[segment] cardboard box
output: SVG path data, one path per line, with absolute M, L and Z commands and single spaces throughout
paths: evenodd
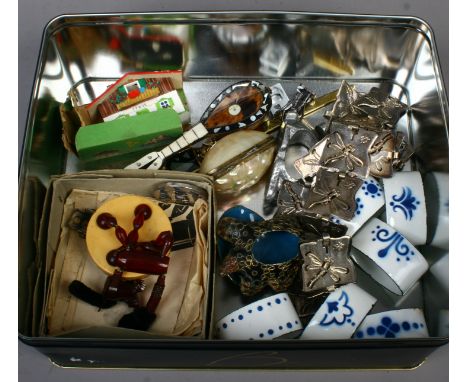
M 63 245 L 67 245 L 72 238 L 69 231 L 65 234 L 61 227 L 63 226 L 62 216 L 67 198 L 73 190 L 81 190 L 114 192 L 152 197 L 156 186 L 171 181 L 176 181 L 189 183 L 205 190 L 208 197 L 206 252 L 203 261 L 207 267 L 203 285 L 203 302 L 201 307 L 203 318 L 203 325 L 197 338 L 207 338 L 211 312 L 209 308 L 212 259 L 213 223 L 213 193 L 211 180 L 208 176 L 164 171 L 154 172 L 143 170 L 122 170 L 117 171 L 87 172 L 74 174 L 54 178 L 48 190 L 48 198 L 49 202 L 44 210 L 40 228 L 40 257 L 45 259 L 43 266 L 44 272 L 43 285 L 37 286 L 35 298 L 42 300 L 42 315 L 39 327 L 35 329 L 35 335 L 43 336 L 47 335 L 47 320 L 53 312 L 49 309 L 56 307 L 52 300 L 61 294 L 64 305 L 75 298 L 68 295 L 67 285 L 62 285 L 70 276 L 60 277 L 66 263 L 67 272 L 74 273 L 75 269 L 73 264 L 87 264 L 86 269 L 102 281 L 105 275 L 96 268 L 85 252 L 81 260 L 73 259 L 67 260 L 67 252 L 63 250 Z M 107 319 L 96 319 L 100 324 L 95 325 L 93 320 L 83 316 L 85 324 L 74 325 L 74 330 L 69 329 L 57 334 L 61 337 L 76 338 L 111 338 L 115 339 L 144 338 L 162 338 L 166 337 L 160 332 L 143 332 L 119 328 L 111 325 L 101 326 Z M 195 260 L 188 258 L 192 250 L 185 245 L 177 246 L 178 238 L 177 232 L 184 233 L 180 230 L 175 232 L 174 256 L 185 256 L 192 264 Z M 99 313 L 95 308 L 80 302 L 71 310 L 74 318 L 78 309 L 100 318 Z M 164 323 L 164 312 L 159 318 L 160 328 L 155 330 L 166 330 L 168 322 Z M 190 306 L 190 301 L 180 300 L 182 304 L 179 309 L 184 309 L 184 304 Z M 122 306 L 114 313 L 120 314 Z M 81 268 L 75 272 L 82 272 L 85 268 Z M 107 316 L 113 312 L 102 313 Z M 182 209 L 178 207 L 171 212 Z M 175 216 L 177 222 L 181 217 Z M 96 284 L 100 285 L 100 281 L 96 280 Z M 174 231 L 177 226 L 173 225 Z
M 88 104 L 82 105 L 74 87 L 69 92 L 69 99 L 59 107 L 62 124 L 62 141 L 67 150 L 76 154 L 83 163 L 83 169 L 122 168 L 148 153 L 165 147 L 183 133 L 183 126 L 190 121 L 189 109 L 183 89 L 182 74 L 180 70 L 154 72 L 129 72 L 107 88 L 105 92 Z M 123 87 L 131 85 L 145 79 L 157 80 L 158 78 L 165 83 L 168 89 L 150 89 L 146 90 L 152 98 L 159 96 L 166 90 L 170 93 L 176 92 L 177 98 L 177 113 L 168 102 L 167 108 L 152 106 L 132 113 L 131 110 L 136 108 L 136 102 L 145 100 L 149 102 L 150 98 L 144 98 L 143 94 L 137 97 L 129 98 L 122 102 L 125 107 L 116 106 L 108 100 Z M 112 112 L 121 113 L 121 118 L 109 118 Z M 106 122 L 102 121 L 105 115 Z
M 95 160 L 119 156 L 123 154 L 128 154 L 145 150 L 149 152 L 155 147 L 163 147 L 170 143 L 182 134 L 182 124 L 177 112 L 171 109 L 158 110 L 160 111 L 141 114 L 124 118 L 120 118 L 110 121 L 80 127 L 75 138 L 75 144 L 79 158 L 87 162 Z

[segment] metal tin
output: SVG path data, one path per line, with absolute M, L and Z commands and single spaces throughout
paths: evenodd
M 24 139 L 19 176 L 19 256 L 20 274 L 19 297 L 19 336 L 22 341 L 36 347 L 59 365 L 86 367 L 200 368 L 337 369 L 369 368 L 388 369 L 417 367 L 436 348 L 448 342 L 448 337 L 437 337 L 437 316 L 446 307 L 447 295 L 433 296 L 438 291 L 430 277 L 422 279 L 422 297 L 418 300 L 424 309 L 431 337 L 426 339 L 376 340 L 300 341 L 285 339 L 270 342 L 209 340 L 60 338 L 31 336 L 42 305 L 41 292 L 32 298 L 33 289 L 43 278 L 42 259 L 37 258 L 39 212 L 50 203 L 43 192 L 52 175 L 80 171 L 81 163 L 62 147 L 59 105 L 66 100 L 69 90 L 75 104 L 85 104 L 104 91 L 107 86 L 128 71 L 157 70 L 162 66 L 178 68 L 183 56 L 184 89 L 190 102 L 192 122 L 198 121 L 207 103 L 228 85 L 240 79 L 257 79 L 270 86 L 280 81 L 289 95 L 301 83 L 319 96 L 337 89 L 344 78 L 362 92 L 378 86 L 409 105 L 412 110 L 397 123 L 397 130 L 407 133 L 415 150 L 413 166 L 423 172 L 436 171 L 448 172 L 448 106 L 432 30 L 424 21 L 413 17 L 402 17 L 271 12 L 257 13 L 164 13 L 85 15 L 60 16 L 49 23 L 44 32 Z M 212 321 L 234 309 L 241 301 L 214 275 Z M 219 33 L 220 24 L 229 30 L 244 30 L 246 38 L 238 39 L 231 33 Z M 262 49 L 280 46 L 282 55 L 261 55 Z M 321 122 L 315 114 L 307 119 L 312 125 Z M 432 247 L 422 247 L 429 258 L 435 253 Z M 252 32 L 257 30 L 263 32 L 256 39 Z

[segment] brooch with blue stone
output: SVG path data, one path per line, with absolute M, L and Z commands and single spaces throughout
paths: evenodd
M 268 220 L 253 222 L 246 222 L 230 217 L 222 217 L 218 223 L 217 230 L 218 237 L 229 243 L 231 247 L 228 252 L 223 258 L 219 270 L 221 276 L 227 276 L 239 285 L 241 293 L 248 296 L 256 295 L 269 286 L 276 292 L 285 291 L 291 286 L 300 268 L 301 262 L 299 251 L 299 245 L 302 238 L 306 240 L 319 238 L 316 234 L 303 229 L 301 217 L 281 217 Z

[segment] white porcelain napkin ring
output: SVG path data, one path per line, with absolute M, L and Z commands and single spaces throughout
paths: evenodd
M 287 293 L 280 293 L 269 297 L 265 298 L 255 302 L 235 311 L 218 321 L 216 326 L 219 338 L 227 340 L 270 340 L 289 333 L 302 329 L 303 327 L 291 301 Z
M 405 294 L 419 279 L 428 270 L 428 264 L 426 260 L 416 248 L 400 233 L 382 221 L 376 218 L 372 218 L 353 238 L 351 256 L 358 265 L 367 273 L 379 283 L 394 293 L 401 295 Z
M 384 179 L 383 180 L 386 204 L 386 213 L 387 223 L 403 235 L 414 245 L 426 244 L 427 234 L 427 217 L 425 197 L 421 174 L 417 171 L 402 172 L 394 173 L 393 177 Z
M 355 334 L 354 338 L 362 339 L 401 338 L 419 338 L 428 337 L 428 333 L 426 323 L 422 309 L 402 309 L 383 312 L 367 316 L 361 324 Z
M 430 267 L 430 271 L 438 281 L 445 291 L 448 292 L 449 290 L 449 254 L 448 252 L 444 255 Z
M 355 284 L 346 284 L 330 294 L 315 314 L 305 329 L 300 338 L 301 340 L 330 339 L 346 339 L 351 338 L 356 329 L 375 303 L 376 299 Z
M 428 237 L 428 244 L 445 249 L 449 250 L 449 174 L 440 172 L 427 173 L 424 180 L 426 192 L 428 192 L 427 205 L 429 212 L 438 211 L 428 218 L 435 224 L 432 237 Z M 431 195 L 428 193 L 433 193 L 436 195 Z

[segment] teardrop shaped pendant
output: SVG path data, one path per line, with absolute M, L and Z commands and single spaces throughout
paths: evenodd
M 227 88 L 216 97 L 203 114 L 200 121 L 211 134 L 217 134 L 228 133 L 243 128 L 250 127 L 262 121 L 269 111 L 272 103 L 271 92 L 269 88 L 257 81 L 241 81 L 232 85 Z

